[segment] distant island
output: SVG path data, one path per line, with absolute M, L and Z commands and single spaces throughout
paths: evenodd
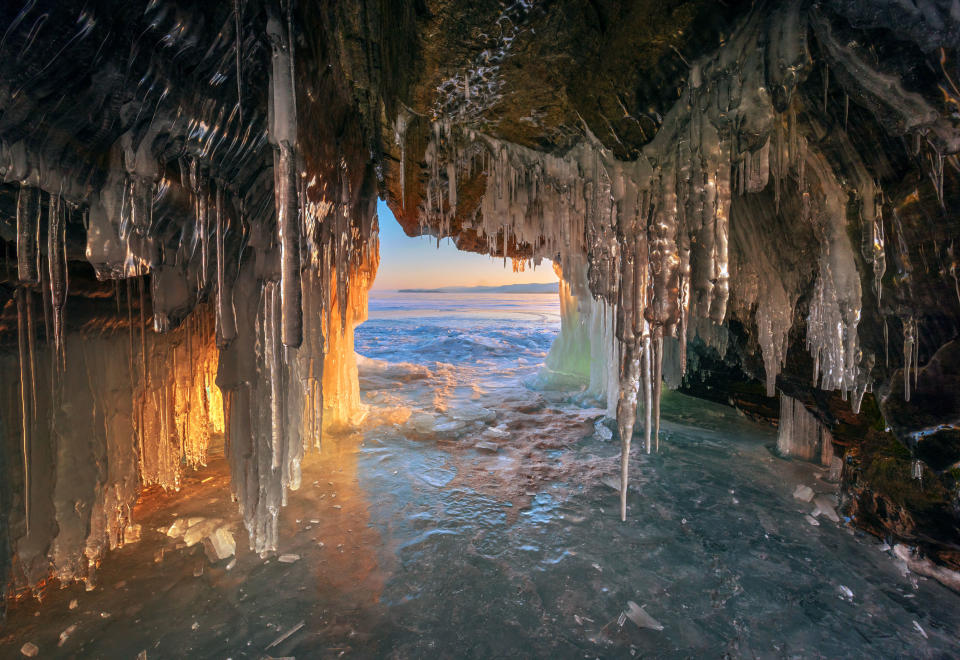
M 426 289 L 419 288 L 411 289 L 398 289 L 399 293 L 493 293 L 516 294 L 547 294 L 559 292 L 559 281 L 550 283 L 515 284 L 496 286 L 472 286 L 446 287 Z

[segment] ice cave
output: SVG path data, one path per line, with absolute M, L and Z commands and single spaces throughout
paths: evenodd
M 960 642 L 960 1 L 930 0 L 4 0 L 0 16 L 0 658 L 241 658 L 958 657 Z M 383 289 L 391 250 L 401 244 L 424 248 L 404 267 L 420 288 Z M 477 258 L 514 285 L 455 289 Z

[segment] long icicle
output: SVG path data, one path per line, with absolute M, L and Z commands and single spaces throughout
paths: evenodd
M 226 219 L 223 204 L 223 187 L 217 184 L 215 200 L 215 249 L 216 265 L 215 299 L 216 309 L 216 334 L 218 347 L 225 348 L 236 336 L 236 323 L 234 315 L 231 290 L 228 286 L 226 277 L 225 248 L 224 244 L 226 227 Z
M 280 289 L 281 321 L 280 335 L 283 346 L 298 347 L 302 344 L 302 293 L 300 283 L 300 228 L 297 189 L 297 135 L 296 92 L 294 84 L 294 49 L 291 7 L 288 1 L 286 8 L 286 26 L 273 16 L 268 20 L 267 31 L 272 47 L 272 67 L 270 71 L 270 93 L 272 113 L 269 139 L 274 148 L 274 182 L 276 217 L 281 262 Z
M 30 400 L 27 389 L 29 376 L 29 365 L 27 331 L 25 290 L 19 287 L 16 292 L 18 327 L 18 351 L 20 378 L 21 419 L 21 428 L 24 477 L 24 503 L 26 534 L 30 535 L 30 476 L 29 461 L 31 413 L 30 408 Z
M 64 366 L 63 321 L 63 310 L 67 295 L 63 244 L 64 232 L 62 201 L 60 195 L 50 195 L 47 249 L 48 260 L 50 295 L 53 319 L 54 361 L 58 364 L 58 369 L 62 370 Z
M 642 371 L 641 378 L 643 384 L 645 423 L 645 452 L 650 455 L 652 448 L 652 425 L 653 403 L 651 364 L 651 343 L 649 331 L 645 331 L 643 337 Z
M 629 456 L 638 403 L 639 358 L 636 354 L 637 346 L 635 341 L 622 341 L 623 352 L 620 390 L 617 407 L 617 419 L 621 442 L 620 483 L 620 515 L 621 521 L 626 521 L 627 497 L 629 469 Z
M 652 402 L 651 406 L 653 421 L 653 452 L 659 452 L 660 406 L 662 387 L 663 336 L 662 333 L 662 328 L 659 328 L 653 343 L 652 396 Z
M 26 288 L 26 301 L 27 335 L 29 358 L 29 364 L 31 387 L 31 405 L 32 403 L 31 416 L 32 430 L 36 429 L 38 405 L 37 392 L 37 374 L 36 359 L 35 332 L 33 316 L 33 292 Z

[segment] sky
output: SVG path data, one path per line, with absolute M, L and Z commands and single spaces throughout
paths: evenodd
M 380 200 L 378 204 L 380 251 L 381 260 L 373 290 L 386 291 L 408 288 L 436 288 L 448 286 L 496 286 L 508 284 L 556 282 L 557 278 L 549 260 L 543 260 L 539 266 L 522 273 L 514 273 L 509 259 L 505 268 L 503 259 L 493 259 L 488 256 L 459 251 L 450 239 L 443 239 L 438 250 L 435 237 L 408 237 L 403 230 L 384 201 Z

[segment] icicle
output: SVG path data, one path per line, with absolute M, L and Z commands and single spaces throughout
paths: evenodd
M 297 142 L 296 94 L 294 84 L 293 57 L 293 39 L 291 19 L 288 11 L 286 30 L 274 16 L 267 21 L 267 33 L 273 49 L 271 74 L 270 100 L 271 114 L 269 138 L 274 148 L 274 183 L 277 226 L 281 255 L 281 284 L 280 299 L 282 311 L 281 338 L 283 345 L 298 348 L 302 342 L 302 295 L 300 283 L 300 225 L 298 212 L 296 148 Z
M 267 282 L 264 292 L 264 325 L 265 359 L 268 371 L 270 398 L 270 414 L 271 434 L 270 438 L 271 454 L 271 469 L 277 470 L 281 465 L 281 452 L 284 436 L 282 393 L 282 383 L 280 347 L 277 324 L 280 313 L 280 305 L 277 294 L 277 287 L 275 282 Z
M 915 317 L 911 316 L 903 320 L 904 352 L 904 400 L 909 402 L 911 398 L 911 377 L 916 382 L 918 367 L 917 321 Z
M 132 281 L 128 277 L 125 281 L 128 334 L 128 373 L 130 386 L 131 410 L 134 415 L 133 420 L 136 444 L 137 475 L 138 480 L 142 481 L 144 473 L 143 421 L 141 416 L 137 415 L 138 409 L 142 412 L 142 408 L 138 408 L 138 394 L 135 384 L 136 380 L 136 371 L 134 353 L 134 327 L 132 309 Z
M 288 144 L 283 144 L 277 149 L 275 190 L 277 201 L 277 219 L 281 256 L 281 289 L 280 294 L 282 314 L 281 333 L 282 343 L 289 347 L 299 347 L 302 342 L 302 295 L 300 277 L 300 226 L 297 208 L 295 158 L 292 150 Z
M 652 370 L 652 380 L 651 411 L 652 421 L 653 451 L 659 452 L 660 407 L 662 388 L 663 339 L 662 333 L 658 333 L 652 344 L 653 351 Z
M 242 18 L 240 0 L 233 0 L 233 4 L 235 24 L 235 69 L 237 88 L 237 99 L 238 123 L 242 125 L 243 121 L 242 108 L 242 71 L 241 67 L 242 57 L 242 43 L 243 39 L 242 30 Z
M 61 199 L 59 195 L 50 195 L 47 250 L 49 271 L 50 301 L 52 307 L 53 327 L 53 335 L 55 350 L 55 361 L 60 369 L 65 368 L 65 361 L 63 335 L 63 312 L 67 294 L 65 251 L 65 226 L 63 220 L 63 212 L 61 206 Z
M 889 369 L 889 336 L 887 319 L 885 316 L 883 319 L 884 351 L 885 355 L 885 367 Z
M 147 367 L 146 332 L 147 326 L 145 312 L 145 290 L 143 277 L 138 277 L 139 301 L 140 328 L 141 350 L 141 388 L 145 394 L 149 381 Z
M 237 331 L 232 299 L 232 288 L 228 284 L 226 272 L 226 254 L 224 245 L 227 220 L 223 206 L 223 187 L 217 184 L 215 200 L 215 244 L 216 274 L 215 293 L 217 346 L 222 348 L 229 344 L 236 336 Z
M 30 454 L 32 417 L 31 399 L 27 389 L 30 378 L 30 359 L 28 334 L 26 289 L 17 288 L 16 293 L 18 329 L 18 355 L 20 386 L 21 431 L 21 445 L 24 475 L 24 500 L 26 535 L 30 535 Z
M 31 394 L 31 419 L 34 424 L 37 422 L 39 409 L 38 402 L 37 377 L 35 337 L 35 329 L 33 315 L 33 295 L 31 289 L 26 289 L 26 308 L 27 330 Z
M 629 458 L 631 442 L 638 407 L 639 363 L 640 358 L 637 354 L 637 346 L 635 341 L 627 341 L 622 343 L 623 349 L 619 394 L 617 409 L 617 419 L 621 442 L 620 477 L 620 513 L 621 521 L 626 521 L 626 515 L 629 465 Z
M 651 355 L 651 342 L 649 333 L 645 332 L 642 339 L 643 343 L 642 364 L 641 379 L 643 388 L 645 423 L 644 429 L 645 433 L 645 450 L 648 455 L 652 450 L 653 412 L 654 395 L 653 391 Z
M 18 193 L 17 206 L 17 255 L 18 277 L 21 282 L 28 283 L 37 283 L 39 279 L 39 271 L 37 267 L 38 249 L 37 238 L 39 230 L 40 210 L 40 190 L 34 191 L 25 185 L 21 185 Z
M 406 135 L 408 120 L 407 112 L 401 110 L 397 118 L 394 131 L 394 137 L 396 145 L 400 148 L 400 169 L 399 173 L 401 193 L 401 209 L 405 211 L 405 184 L 406 180 L 405 169 L 405 157 Z
M 191 187 L 194 194 L 196 233 L 199 239 L 201 253 L 200 290 L 204 289 L 209 281 L 209 192 L 209 185 L 208 178 L 195 158 L 190 164 L 190 175 Z

